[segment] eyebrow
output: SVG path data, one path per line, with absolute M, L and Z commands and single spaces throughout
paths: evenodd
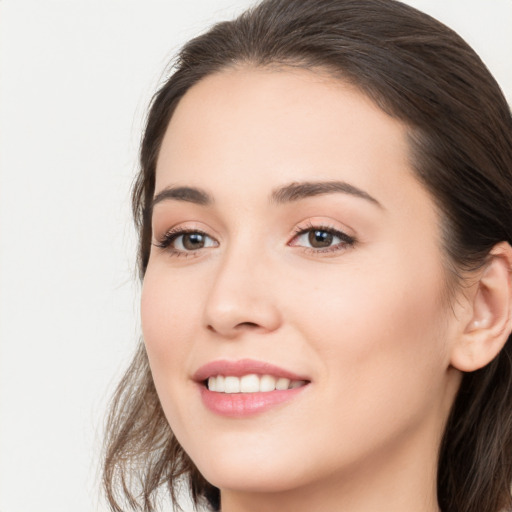
M 383 209 L 382 204 L 375 198 L 365 191 L 346 182 L 342 181 L 319 181 L 317 182 L 295 182 L 285 185 L 273 190 L 270 196 L 270 202 L 278 205 L 320 195 L 339 193 L 343 193 L 364 199 Z M 164 189 L 153 197 L 152 208 L 157 204 L 165 200 L 172 200 L 189 202 L 203 206 L 211 206 L 214 202 L 213 196 L 201 188 L 182 186 L 171 186 Z
M 337 193 L 343 193 L 364 199 L 374 204 L 383 209 L 382 204 L 375 198 L 365 191 L 346 182 L 342 181 L 321 181 L 317 182 L 296 182 L 280 187 L 272 192 L 271 197 L 271 202 L 278 204 L 297 201 L 306 198 L 314 196 Z
M 204 206 L 208 206 L 214 203 L 213 197 L 208 193 L 200 188 L 190 187 L 175 187 L 171 186 L 164 189 L 156 195 L 154 197 L 152 201 L 152 208 L 157 204 L 165 200 L 173 200 L 189 202 Z

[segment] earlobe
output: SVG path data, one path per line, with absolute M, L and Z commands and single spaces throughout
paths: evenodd
M 494 247 L 489 254 L 488 261 L 480 272 L 477 282 L 471 287 L 471 294 L 468 304 L 468 314 L 465 318 L 465 323 L 458 339 L 453 346 L 451 362 L 452 366 L 464 372 L 470 372 L 484 367 L 496 357 L 507 341 L 512 329 L 512 248 L 507 242 L 501 242 Z

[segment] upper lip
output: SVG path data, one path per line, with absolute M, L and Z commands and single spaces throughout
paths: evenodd
M 216 360 L 208 363 L 200 367 L 193 375 L 193 379 L 198 382 L 204 381 L 210 377 L 220 375 L 241 377 L 248 374 L 267 375 L 271 375 L 277 377 L 283 377 L 292 380 L 310 380 L 306 377 L 282 368 L 270 363 L 249 359 L 235 360 L 237 361 L 223 360 Z

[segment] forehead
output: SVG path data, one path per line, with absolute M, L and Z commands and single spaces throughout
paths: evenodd
M 189 185 L 210 188 L 218 195 L 232 193 L 234 189 L 247 200 L 285 183 L 297 181 L 344 180 L 376 197 L 384 203 L 388 200 L 403 202 L 404 192 L 409 189 L 408 202 L 430 199 L 411 171 L 406 125 L 382 111 L 368 98 L 353 86 L 324 74 L 296 68 L 267 69 L 244 67 L 224 71 L 207 77 L 191 88 L 179 103 L 167 129 L 157 163 L 156 192 L 170 185 Z

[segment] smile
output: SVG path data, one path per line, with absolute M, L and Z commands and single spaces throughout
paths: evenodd
M 306 384 L 306 380 L 293 380 L 283 377 L 277 377 L 270 375 L 265 375 L 249 374 L 241 377 L 233 376 L 227 376 L 219 375 L 209 377 L 206 383 L 208 390 L 219 393 L 251 393 L 279 391 L 298 388 Z
M 304 375 L 300 375 L 269 363 L 250 359 L 243 359 L 238 361 L 220 360 L 213 361 L 198 369 L 193 376 L 193 380 L 197 383 L 202 402 L 207 409 L 217 415 L 234 418 L 248 417 L 268 411 L 278 405 L 293 402 L 310 387 L 311 381 Z

